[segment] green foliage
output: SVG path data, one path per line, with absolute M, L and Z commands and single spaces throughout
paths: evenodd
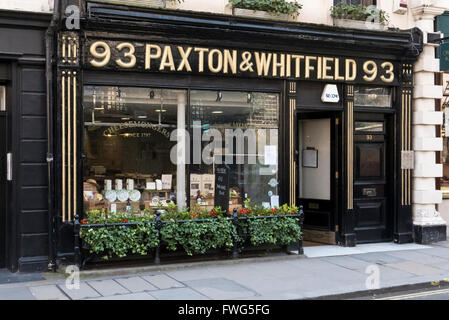
M 157 247 L 159 243 L 158 233 L 153 223 L 146 223 L 140 222 L 135 225 L 129 226 L 109 226 L 97 228 L 82 228 L 80 232 L 80 236 L 88 247 L 91 254 L 97 254 L 102 256 L 102 258 L 106 260 L 113 257 L 117 257 L 122 258 L 130 254 L 148 255 L 151 249 Z
M 161 219 L 163 223 L 160 232 L 156 229 L 153 211 L 140 214 L 125 213 L 107 214 L 103 211 L 93 210 L 86 213 L 85 219 L 81 220 L 82 227 L 79 235 L 91 253 L 99 255 L 106 259 L 117 257 L 121 258 L 131 254 L 148 255 L 151 250 L 159 245 L 159 240 L 166 245 L 168 250 L 175 251 L 182 248 L 188 255 L 199 254 L 205 254 L 208 250 L 220 248 L 231 249 L 236 241 L 241 245 L 246 241 L 242 236 L 238 236 L 236 227 L 231 219 L 226 219 L 226 212 L 219 207 L 207 210 L 199 206 L 192 207 L 190 211 L 186 209 L 180 210 L 174 204 L 162 208 Z M 255 246 L 263 244 L 272 244 L 282 246 L 302 238 L 301 230 L 296 217 L 281 217 L 287 215 L 295 215 L 299 212 L 297 206 L 289 206 L 285 204 L 278 208 L 265 208 L 261 206 L 251 206 L 251 199 L 246 199 L 244 207 L 237 211 L 239 217 L 257 217 L 257 219 L 240 219 L 238 223 L 241 235 L 248 235 L 251 243 Z M 281 216 L 278 218 L 262 218 L 269 216 Z M 110 225 L 115 223 L 128 225 Z M 93 224 L 102 226 L 89 226 Z
M 233 248 L 233 240 L 236 234 L 236 230 L 235 227 L 230 220 L 213 220 L 197 222 L 193 220 L 184 223 L 170 222 L 163 224 L 161 231 L 161 240 L 167 244 L 167 248 L 172 251 L 175 251 L 182 247 L 188 255 L 199 254 L 205 254 L 209 249 L 222 248 Z
M 302 8 L 302 5 L 296 2 L 296 0 L 293 2 L 288 2 L 285 0 L 229 0 L 229 4 L 230 2 L 234 8 L 239 8 L 244 9 L 264 11 L 280 14 L 297 14 L 298 10 Z
M 362 5 L 352 5 L 341 2 L 336 5 L 331 7 L 331 15 L 333 18 L 340 19 L 358 20 L 362 21 L 377 22 L 384 24 L 388 22 L 388 17 L 387 13 L 383 10 L 377 9 L 376 7 L 372 6 L 367 7 Z
M 297 219 L 292 217 L 280 217 L 275 219 L 271 218 L 255 219 L 251 219 L 247 221 L 250 240 L 251 244 L 255 246 L 266 244 L 272 244 L 280 246 L 286 245 L 295 241 L 302 239 L 302 232 Z
M 163 220 L 172 220 L 170 221 L 179 220 L 199 219 L 203 219 L 220 218 L 225 217 L 225 210 L 221 209 L 221 207 L 216 207 L 209 211 L 209 210 L 202 208 L 198 203 L 189 210 L 187 209 L 179 210 L 175 204 L 171 204 L 161 210 L 163 211 L 161 218 Z

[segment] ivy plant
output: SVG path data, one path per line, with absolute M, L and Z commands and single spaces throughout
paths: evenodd
M 135 225 L 129 226 L 108 226 L 97 228 L 82 228 L 79 235 L 86 245 L 90 253 L 99 255 L 105 260 L 115 257 L 123 258 L 130 254 L 147 255 L 149 254 L 151 249 L 157 247 L 159 243 L 158 233 L 153 223 L 148 223 L 140 222 Z
M 280 217 L 276 219 L 265 218 L 259 219 L 252 219 L 248 220 L 248 232 L 250 241 L 252 245 L 257 246 L 265 244 L 271 244 L 281 246 L 286 245 L 298 240 L 302 239 L 302 234 L 301 229 L 296 218 L 288 217 Z
M 167 249 L 173 251 L 183 248 L 188 255 L 199 254 L 204 254 L 211 249 L 222 248 L 229 249 L 233 247 L 233 240 L 236 234 L 236 229 L 230 220 L 224 220 L 212 219 L 207 221 L 195 222 L 194 220 L 182 223 L 174 222 L 168 222 L 163 224 L 161 231 L 161 240 L 167 245 Z
M 385 25 L 388 21 L 388 16 L 386 12 L 373 6 L 356 5 L 352 5 L 341 2 L 336 5 L 330 8 L 332 18 L 364 21 L 373 22 L 378 22 Z
M 229 3 L 235 8 L 247 9 L 252 10 L 265 11 L 278 14 L 297 14 L 302 7 L 303 6 L 296 1 L 292 2 L 288 2 L 285 0 L 229 0 Z

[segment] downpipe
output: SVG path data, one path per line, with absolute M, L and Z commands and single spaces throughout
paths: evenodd
M 54 193 L 54 173 L 53 175 L 54 167 L 53 124 L 53 55 L 55 36 L 58 20 L 59 22 L 60 0 L 54 0 L 53 16 L 49 27 L 46 32 L 45 38 L 46 44 L 45 46 L 46 50 L 46 103 L 47 125 L 47 153 L 46 157 L 47 163 L 48 189 L 48 220 L 49 240 L 48 244 L 49 250 L 48 271 L 56 271 L 57 267 L 56 260 L 56 223 L 53 197 Z

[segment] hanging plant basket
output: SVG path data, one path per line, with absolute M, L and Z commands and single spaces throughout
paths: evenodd
M 240 16 L 245 17 L 267 19 L 272 20 L 276 20 L 287 21 L 290 15 L 286 14 L 281 14 L 264 11 L 245 9 L 237 8 L 233 8 L 233 15 L 236 16 Z

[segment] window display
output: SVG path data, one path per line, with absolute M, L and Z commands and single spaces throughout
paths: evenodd
M 176 203 L 181 194 L 185 192 L 185 186 L 176 185 L 177 166 L 170 161 L 170 151 L 176 142 L 170 140 L 170 133 L 179 126 L 178 119 L 179 108 L 185 108 L 185 103 L 179 103 L 186 100 L 186 91 L 148 88 L 113 87 L 97 87 L 89 86 L 84 88 L 84 170 L 84 210 L 103 209 L 107 212 L 136 212 L 171 203 Z
M 192 90 L 190 95 L 191 99 L 191 123 L 193 130 L 193 145 L 197 144 L 202 146 L 203 161 L 197 164 L 194 158 L 193 163 L 190 167 L 190 206 L 197 204 L 210 209 L 218 205 L 227 211 L 237 207 L 242 207 L 245 200 L 250 198 L 252 203 L 259 205 L 271 206 L 272 197 L 278 195 L 277 184 L 269 183 L 273 179 L 278 180 L 278 129 L 279 95 L 272 93 L 221 91 Z M 202 141 L 195 133 L 195 129 L 201 132 Z
M 268 207 L 278 202 L 278 130 L 279 94 L 273 93 L 192 90 L 187 101 L 187 90 L 179 90 L 148 88 L 88 86 L 84 88 L 84 207 L 86 211 L 97 209 L 109 212 L 130 212 L 137 213 L 176 203 L 179 208 L 197 206 L 210 210 L 218 206 L 225 210 L 242 207 L 246 199 L 251 199 L 251 203 Z M 179 130 L 184 130 L 186 140 L 179 140 Z M 180 143 L 187 152 L 180 156 L 179 149 Z M 186 127 L 186 120 L 189 113 L 190 125 Z

